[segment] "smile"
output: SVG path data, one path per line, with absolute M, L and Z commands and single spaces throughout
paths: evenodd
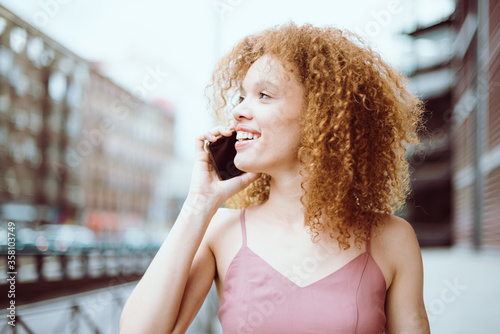
M 258 134 L 247 132 L 242 131 L 238 131 L 237 134 L 236 139 L 240 142 L 247 140 L 252 140 L 260 138 L 260 135 Z

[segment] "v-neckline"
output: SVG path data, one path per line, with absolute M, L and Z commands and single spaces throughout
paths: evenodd
M 368 250 L 358 255 L 339 268 L 323 277 L 313 282 L 303 286 L 298 285 L 294 282 L 288 277 L 275 268 L 267 261 L 247 246 L 243 245 L 242 248 L 245 248 L 251 253 L 255 256 L 267 266 L 274 272 L 280 276 L 284 278 L 296 287 L 302 289 L 304 289 L 314 285 L 336 274 L 340 271 L 348 267 L 351 263 L 360 258 L 364 255 L 368 253 Z
M 349 261 L 336 270 L 317 280 L 304 286 L 301 286 L 292 281 L 291 279 L 279 271 L 275 268 L 268 262 L 250 248 L 249 248 L 247 244 L 245 220 L 245 209 L 242 209 L 240 215 L 240 220 L 242 231 L 242 244 L 237 252 L 231 261 L 227 269 L 224 277 L 223 286 L 223 293 L 224 293 L 228 276 L 235 261 L 245 249 L 255 256 L 275 273 L 289 282 L 297 288 L 301 289 L 305 289 L 320 283 L 326 279 L 336 275 L 340 271 L 344 270 L 355 261 L 365 255 L 371 256 L 369 250 L 368 244 L 365 251 Z
M 324 280 L 335 275 L 340 271 L 344 270 L 355 261 L 365 255 L 369 253 L 367 250 L 357 256 L 339 268 L 323 277 L 315 281 L 304 286 L 301 286 L 292 281 L 291 279 L 279 271 L 275 268 L 268 262 L 255 252 L 246 245 L 242 245 L 230 263 L 227 270 L 226 269 L 226 274 L 224 278 L 224 288 L 226 285 L 226 280 L 233 264 L 235 260 L 240 254 L 240 253 L 246 249 L 249 253 L 256 257 L 275 273 L 281 277 L 282 277 L 292 284 L 297 288 L 301 289 L 305 289 L 320 283 Z

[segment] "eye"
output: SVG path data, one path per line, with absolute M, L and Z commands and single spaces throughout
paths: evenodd
M 264 99 L 268 99 L 271 97 L 265 93 L 261 92 L 259 94 L 260 98 Z
M 243 102 L 245 98 L 244 96 L 240 96 L 238 99 L 238 102 L 237 103 L 239 104 Z

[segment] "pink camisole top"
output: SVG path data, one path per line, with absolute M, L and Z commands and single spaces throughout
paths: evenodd
M 241 210 L 242 246 L 230 264 L 225 277 L 222 299 L 218 314 L 224 334 L 244 334 L 249 333 L 260 334 L 355 333 L 372 334 L 384 332 L 386 319 L 384 308 L 386 293 L 386 284 L 383 274 L 370 253 L 370 235 L 367 239 L 366 251 L 355 258 L 339 269 L 318 281 L 302 287 L 286 276 L 275 269 L 247 246 L 245 222 L 245 209 Z M 313 271 L 315 266 L 321 265 L 317 259 L 311 258 L 303 261 L 301 265 L 302 274 Z

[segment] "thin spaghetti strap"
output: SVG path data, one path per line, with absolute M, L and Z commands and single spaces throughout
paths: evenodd
M 370 225 L 370 226 L 366 240 L 366 252 L 370 253 L 371 247 L 371 233 L 372 225 Z
M 242 238 L 243 246 L 246 246 L 247 242 L 246 234 L 245 219 L 245 208 L 241 209 L 240 217 L 240 221 L 242 230 Z

